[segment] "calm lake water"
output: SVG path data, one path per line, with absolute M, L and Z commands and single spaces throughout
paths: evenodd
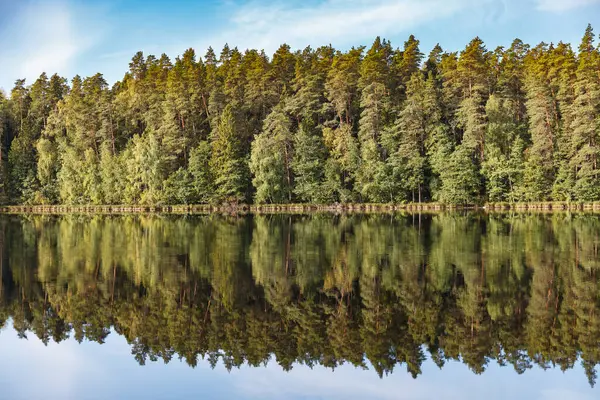
M 0 216 L 0 324 L 0 398 L 15 399 L 199 398 L 232 399 L 481 399 L 598 399 L 600 391 L 593 388 L 600 360 L 600 216 L 579 214 L 523 215 L 454 214 L 433 215 L 197 216 Z

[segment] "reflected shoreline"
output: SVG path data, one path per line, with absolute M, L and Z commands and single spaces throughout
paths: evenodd
M 599 274 L 600 218 L 594 215 L 488 215 L 477 213 L 425 215 L 397 215 L 258 215 L 241 217 L 205 216 L 4 216 L 0 217 L 1 320 L 5 325 L 10 319 L 19 336 L 33 331 L 44 343 L 72 338 L 103 343 L 112 330 L 126 338 L 138 363 L 180 357 L 193 367 L 201 356 L 214 366 L 220 361 L 229 369 L 245 364 L 258 367 L 274 357 L 285 371 L 297 364 L 335 367 L 344 363 L 371 367 L 382 377 L 401 367 L 417 377 L 426 358 L 441 367 L 449 360 L 459 360 L 476 373 L 483 373 L 492 361 L 523 373 L 533 367 L 570 369 L 580 361 L 592 386 L 596 380 L 596 367 L 600 359 L 600 287 Z

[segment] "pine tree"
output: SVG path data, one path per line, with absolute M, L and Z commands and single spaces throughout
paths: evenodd
M 353 136 L 351 126 L 342 123 L 337 129 L 325 128 L 323 131 L 324 142 L 328 150 L 329 156 L 326 162 L 325 171 L 325 182 L 323 186 L 324 196 L 332 201 L 345 203 L 354 201 L 358 198 L 355 186 L 356 176 L 360 161 L 360 152 L 357 139 Z
M 306 120 L 317 124 L 323 120 L 325 97 L 324 99 L 325 87 L 325 72 L 322 71 L 321 64 L 330 62 L 326 59 L 322 61 L 323 54 L 319 54 L 308 47 L 302 53 L 297 56 L 294 83 L 294 93 L 286 104 L 286 110 L 299 122 Z
M 57 177 L 60 166 L 59 141 L 64 139 L 64 125 L 58 110 L 56 110 L 49 115 L 46 127 L 41 137 L 36 144 L 38 159 L 37 177 L 40 184 L 40 192 L 38 196 L 41 203 L 46 204 L 56 204 L 59 200 L 59 190 Z
M 343 52 L 327 46 L 294 51 L 282 44 L 270 60 L 264 51 L 224 47 L 218 56 L 210 47 L 203 59 L 197 59 L 194 50 L 188 49 L 173 62 L 166 56 L 135 54 L 123 79 L 110 87 L 101 74 L 73 78 L 70 83 L 57 75 L 42 74 L 31 86 L 18 79 L 8 98 L 0 97 L 0 201 L 14 203 L 146 203 L 241 202 L 253 197 L 259 202 L 392 202 L 436 200 L 461 204 L 485 201 L 600 201 L 598 168 L 600 124 L 600 55 L 591 26 L 586 31 L 577 53 L 566 43 L 531 47 L 516 38 L 508 48 L 488 51 L 479 37 L 474 39 L 460 53 L 446 52 L 437 44 L 424 61 L 417 38 L 409 36 L 401 49 L 393 50 L 389 42 L 378 38 L 367 51 L 363 46 Z
M 440 199 L 443 203 L 464 205 L 479 203 L 480 179 L 477 163 L 472 150 L 469 146 L 462 144 L 456 148 L 447 161 L 447 165 L 445 169 L 441 171 L 441 175 L 442 186 L 440 192 Z
M 404 46 L 402 51 L 396 51 L 393 58 L 393 65 L 392 70 L 396 80 L 396 102 L 400 103 L 405 100 L 406 94 L 407 86 L 415 73 L 419 72 L 420 67 L 423 56 L 419 48 L 419 40 L 416 39 L 414 35 L 410 35 L 407 41 L 404 42 Z
M 86 198 L 83 171 L 81 167 L 83 163 L 82 157 L 75 149 L 64 142 L 59 144 L 58 152 L 60 155 L 60 161 L 61 167 L 57 174 L 58 189 L 61 203 L 70 205 L 75 204 L 86 204 Z
M 122 154 L 122 162 L 126 172 L 127 182 L 125 186 L 124 201 L 129 204 L 141 204 L 154 205 L 161 204 L 164 199 L 163 188 L 164 182 L 167 178 L 165 160 L 163 159 L 159 140 L 153 132 L 148 132 L 143 136 L 135 136 L 128 147 Z
M 555 178 L 552 190 L 552 196 L 553 200 L 568 201 L 575 199 L 575 170 L 571 164 L 574 149 L 570 127 L 574 117 L 573 106 L 575 94 L 574 90 L 576 77 L 577 63 L 576 55 L 569 44 L 560 42 L 557 46 L 549 50 L 544 57 L 545 64 L 544 66 L 547 70 L 547 82 L 554 101 L 554 114 L 551 118 L 554 120 L 556 137 L 554 141 L 554 162 Z
M 326 197 L 322 188 L 325 172 L 325 163 L 324 144 L 321 136 L 311 131 L 310 123 L 305 123 L 300 125 L 298 131 L 294 137 L 294 157 L 292 161 L 292 170 L 294 174 L 294 193 L 300 201 L 311 203 L 325 203 L 331 200 Z
M 484 106 L 487 100 L 487 96 L 491 91 L 489 87 L 489 76 L 487 59 L 489 55 L 482 42 L 479 38 L 474 38 L 461 54 L 457 66 L 457 72 L 463 100 L 460 103 L 456 114 L 457 126 L 463 130 L 462 139 L 462 143 L 477 153 L 477 158 L 481 163 L 485 158 L 484 150 L 485 146 L 485 110 Z
M 35 154 L 32 150 L 35 135 L 32 124 L 32 120 L 29 116 L 29 111 L 31 103 L 31 98 L 29 89 L 25 85 L 25 79 L 15 81 L 15 86 L 11 92 L 11 109 L 10 116 L 14 129 L 13 138 L 8 153 L 8 165 L 10 176 L 10 197 L 14 199 L 18 203 L 26 203 L 32 200 L 33 194 L 37 189 L 35 173 Z
M 242 61 L 245 76 L 244 99 L 243 107 L 246 115 L 249 132 L 253 137 L 261 132 L 262 126 L 264 120 L 278 100 L 278 95 L 275 86 L 270 78 L 272 73 L 270 64 L 267 56 L 264 51 L 250 50 L 246 52 Z
M 527 95 L 526 106 L 529 119 L 529 131 L 531 139 L 531 145 L 527 151 L 524 171 L 523 192 L 524 200 L 533 201 L 549 200 L 555 177 L 554 158 L 555 140 L 558 128 L 554 115 L 556 115 L 556 106 L 555 101 L 548 86 L 545 82 L 544 54 L 542 53 L 539 59 L 532 61 L 526 76 L 525 84 Z
M 277 106 L 265 120 L 263 132 L 255 138 L 252 144 L 250 163 L 250 170 L 254 177 L 251 181 L 256 189 L 255 198 L 256 203 L 281 203 L 292 202 L 292 173 L 291 169 L 292 157 L 292 136 L 290 130 L 290 122 L 282 106 Z
M 338 122 L 351 126 L 353 125 L 359 106 L 358 82 L 360 74 L 360 64 L 364 47 L 352 48 L 348 53 L 337 53 L 330 68 L 325 86 L 328 99 L 332 106 L 336 115 Z
M 385 167 L 384 160 L 387 155 L 383 153 L 381 146 L 381 138 L 389 123 L 388 118 L 390 108 L 389 85 L 389 68 L 392 50 L 389 42 L 381 41 L 378 37 L 367 53 L 361 65 L 359 84 L 361 90 L 359 131 L 358 136 L 360 144 L 361 161 L 357 175 L 357 188 L 364 201 L 385 201 L 389 198 L 383 191 L 381 186 L 388 178 L 385 173 Z
M 491 90 L 489 78 L 489 54 L 480 38 L 475 38 L 467 46 L 458 59 L 452 54 L 442 57 L 441 67 L 444 89 L 444 94 L 443 98 L 447 119 L 454 134 L 450 144 L 450 149 L 454 143 L 454 149 L 447 165 L 440 173 L 441 185 L 439 195 L 441 201 L 457 204 L 478 203 L 481 185 L 480 166 L 485 159 L 485 140 L 486 122 L 484 105 Z
M 575 179 L 574 194 L 577 199 L 583 201 L 593 201 L 600 198 L 600 164 L 600 77 L 598 73 L 600 66 L 600 53 L 594 46 L 594 35 L 591 25 L 588 26 L 579 49 L 579 62 L 574 89 L 575 95 L 571 110 L 573 118 L 568 129 L 570 133 L 573 156 L 571 160 L 571 166 L 575 172 Z
M 295 71 L 295 66 L 296 62 L 294 54 L 290 50 L 290 46 L 283 43 L 273 55 L 271 65 L 271 79 L 273 80 L 275 87 L 275 91 L 278 97 L 277 100 L 279 102 L 283 96 L 291 92 L 291 86 Z
M 498 87 L 496 91 L 506 103 L 510 109 L 510 113 L 513 117 L 518 129 L 522 129 L 526 122 L 525 93 L 524 81 L 525 75 L 525 59 L 530 49 L 529 45 L 525 44 L 519 39 L 515 39 L 507 50 L 503 52 L 499 67 L 500 71 L 497 84 Z
M 440 198 L 441 182 L 440 174 L 446 167 L 446 161 L 453 148 L 452 130 L 443 121 L 444 113 L 439 78 L 433 72 L 429 72 L 425 85 L 423 95 L 423 114 L 426 118 L 425 152 L 427 157 L 428 164 L 431 170 L 427 180 L 427 184 L 430 198 L 436 200 Z
M 209 203 L 214 190 L 213 181 L 210 171 L 211 146 L 208 140 L 202 140 L 192 151 L 190 155 L 190 160 L 188 170 L 192 178 L 193 195 L 191 201 L 198 203 Z
M 99 164 L 99 170 L 101 185 L 101 190 L 105 204 L 121 204 L 123 201 L 124 186 L 125 184 L 122 173 L 124 168 L 119 157 L 113 153 L 111 146 L 107 143 L 102 145 Z
M 240 139 L 236 127 L 236 123 L 233 110 L 231 105 L 227 105 L 219 119 L 218 124 L 212 132 L 212 153 L 210 161 L 210 168 L 211 174 L 214 178 L 214 183 L 215 191 L 213 200 L 217 202 L 243 202 L 247 196 L 247 185 L 249 173 L 248 168 L 248 162 L 242 152 Z
M 522 168 L 522 157 L 518 149 L 524 144 L 519 134 L 517 122 L 518 117 L 512 113 L 518 112 L 519 108 L 513 107 L 513 103 L 509 99 L 505 100 L 493 94 L 488 100 L 486 106 L 487 127 L 485 137 L 485 150 L 486 158 L 482 164 L 482 174 L 485 179 L 487 197 L 489 201 L 497 202 L 506 201 L 514 201 L 519 198 L 518 191 L 521 184 L 520 172 Z
M 391 155 L 387 162 L 393 171 L 389 181 L 394 182 L 404 191 L 401 196 L 396 188 L 391 188 L 390 198 L 396 200 L 407 198 L 408 193 L 412 201 L 422 200 L 427 164 L 425 144 L 427 140 L 428 128 L 428 118 L 425 100 L 425 81 L 421 72 L 415 72 L 408 83 L 406 89 L 406 100 L 395 124 L 383 140 L 384 146 Z
M 0 204 L 6 204 L 9 199 L 8 193 L 9 187 L 9 177 L 7 169 L 6 154 L 6 146 L 8 143 L 8 124 L 7 101 L 2 91 L 0 91 Z

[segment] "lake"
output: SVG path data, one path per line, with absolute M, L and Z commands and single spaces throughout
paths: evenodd
M 530 214 L 441 213 L 440 214 L 187 216 L 153 215 L 102 216 L 0 215 L 0 322 L 4 326 L 0 334 L 0 398 L 17 399 L 197 398 L 290 399 L 504 399 L 592 399 L 600 397 L 595 388 L 600 352 L 600 216 L 580 213 Z

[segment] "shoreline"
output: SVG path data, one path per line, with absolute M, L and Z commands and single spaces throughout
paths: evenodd
M 271 214 L 350 213 L 370 213 L 417 212 L 436 213 L 448 211 L 477 211 L 493 213 L 514 212 L 523 212 L 600 211 L 600 202 L 586 203 L 540 202 L 530 203 L 487 203 L 483 205 L 448 205 L 437 203 L 381 204 L 358 203 L 338 204 L 274 204 L 252 205 L 241 204 L 237 205 L 159 205 L 155 206 L 133 205 L 20 205 L 0 206 L 0 214 L 185 214 Z

